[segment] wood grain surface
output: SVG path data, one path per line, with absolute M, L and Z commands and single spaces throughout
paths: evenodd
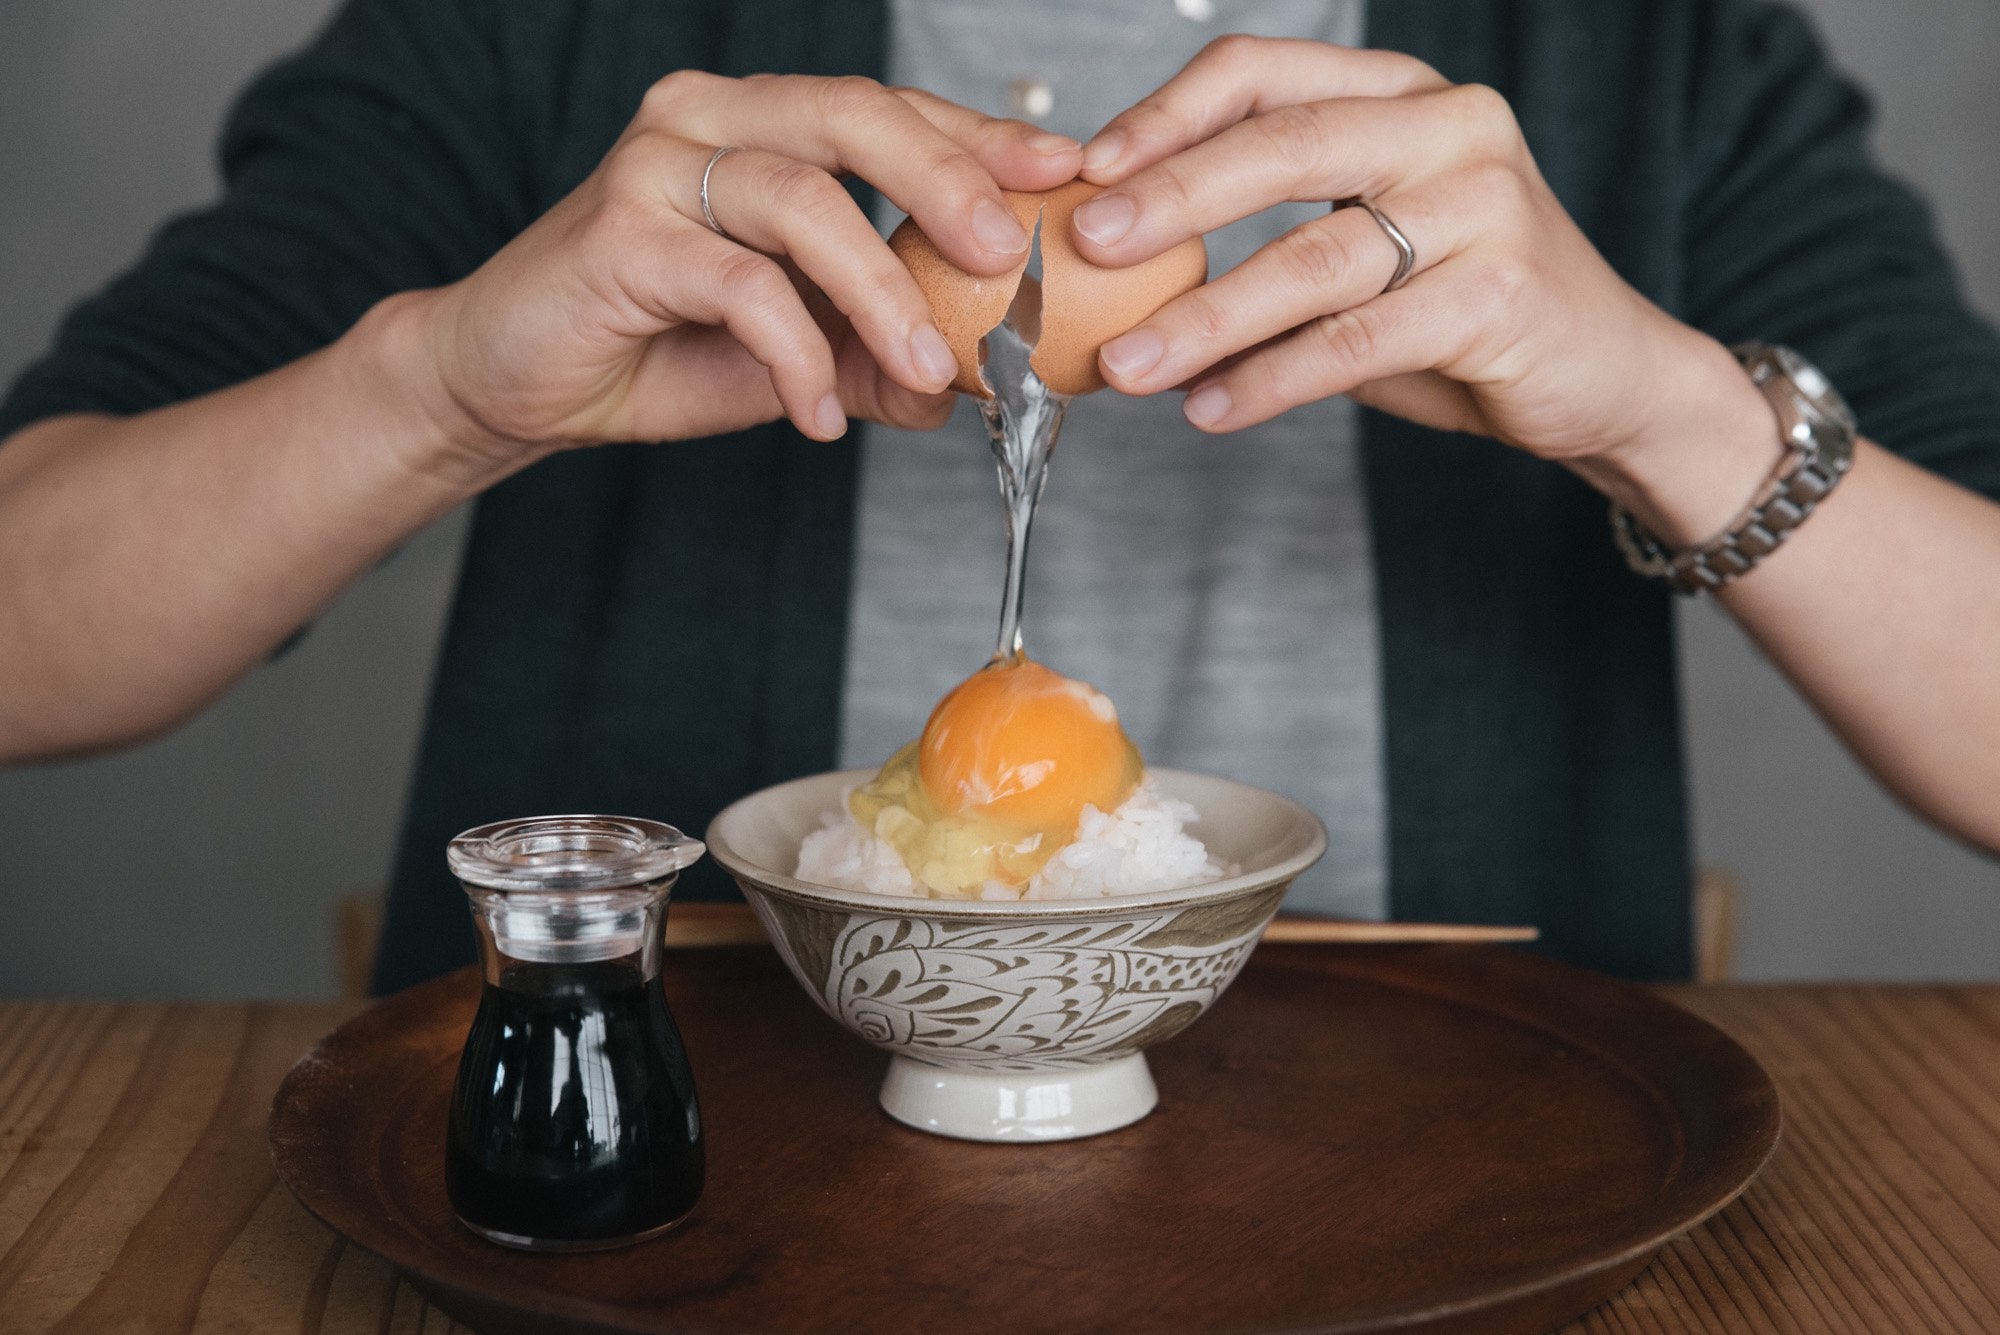
M 443 1187 L 444 1110 L 479 992 L 471 969 L 412 989 L 345 1026 L 286 1077 L 269 1132 L 279 1174 L 310 1211 L 352 1242 L 392 1262 L 443 1309 L 494 1334 L 815 1335 L 828 1330 L 1024 1335 L 1423 1331 L 1537 1335 L 1621 1289 L 1664 1243 L 1730 1201 L 1765 1161 L 1780 1129 L 1777 1097 L 1766 1073 L 1720 1031 L 1639 989 L 1514 950 L 1431 945 L 1264 947 L 1199 1024 L 1147 1054 L 1163 1100 L 1158 1113 L 1106 1137 L 1032 1146 L 964 1144 L 895 1125 L 876 1106 L 883 1056 L 827 1022 L 768 948 L 686 952 L 666 972 L 666 990 L 696 1069 L 709 1145 L 708 1186 L 699 1210 L 668 1238 L 610 1251 L 522 1259 L 459 1226 Z
M 437 1332 L 460 1330 L 373 1257 L 345 1244 L 310 1218 L 274 1179 L 262 1134 L 269 1096 L 293 1059 L 357 1008 L 327 1005 L 140 1005 L 8 1003 L 0 1006 L 0 1331 Z M 2000 1329 L 2000 988 L 1825 987 L 1671 987 L 1662 993 L 1738 1037 L 1775 1076 L 1786 1105 L 1786 1135 L 1767 1169 L 1739 1202 L 1673 1244 L 1621 1294 L 1568 1329 L 1602 1335 L 1684 1332 L 1989 1332 Z

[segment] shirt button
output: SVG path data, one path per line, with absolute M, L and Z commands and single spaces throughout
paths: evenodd
M 1015 80 L 1009 86 L 1010 101 L 1017 115 L 1033 120 L 1038 120 L 1048 115 L 1053 107 L 1053 89 L 1046 80 L 1033 77 L 1023 77 Z

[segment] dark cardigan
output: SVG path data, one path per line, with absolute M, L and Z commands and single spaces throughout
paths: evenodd
M 780 424 L 714 443 L 579 451 L 535 466 L 481 499 L 446 637 L 396 868 L 377 986 L 394 989 L 472 958 L 468 916 L 441 854 L 456 831 L 498 817 L 586 809 L 659 816 L 698 832 L 720 806 L 757 786 L 830 766 L 836 754 L 856 481 L 856 446 L 809 444 Z M 459 278 L 583 178 L 625 124 L 649 82 L 672 68 L 881 74 L 885 17 L 881 0 L 587 0 L 513 5 L 461 0 L 355 0 L 309 50 L 261 79 L 234 114 L 223 150 L 231 187 L 220 206 L 167 227 L 142 265 L 70 320 L 56 349 L 0 409 L 0 434 L 57 411 L 138 411 L 246 378 L 331 341 L 382 295 Z M 1920 204 L 1868 166 L 1862 100 L 1828 70 L 1808 29 L 1791 13 L 1747 0 L 1375 0 L 1368 39 L 1506 93 L 1554 190 L 1621 275 L 1670 311 L 1726 340 L 1757 337 L 1792 343 L 1829 370 L 1875 439 L 1989 494 L 2000 490 L 2000 343 L 1964 309 Z M 1566 472 L 1500 446 L 1367 414 L 1362 440 L 1380 608 L 1392 905 L 1398 917 L 1537 922 L 1549 953 L 1632 977 L 1678 976 L 1688 970 L 1690 874 L 1668 595 L 1626 573 L 1609 543 L 1602 500 Z M 685 882 L 695 898 L 728 893 L 706 866 Z

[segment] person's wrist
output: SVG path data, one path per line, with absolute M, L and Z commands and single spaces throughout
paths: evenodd
M 418 478 L 441 483 L 469 497 L 553 450 L 492 432 L 451 390 L 436 357 L 435 325 L 446 289 L 398 293 L 371 308 L 340 343 L 355 391 L 380 410 L 381 433 L 404 467 Z
M 1572 468 L 1674 551 L 1694 547 L 1718 535 L 1737 517 L 1775 471 L 1784 453 L 1779 426 L 1769 403 L 1733 354 L 1719 343 L 1692 332 L 1683 356 L 1659 364 L 1672 369 L 1654 386 L 1653 407 L 1644 430 L 1595 455 L 1573 461 Z

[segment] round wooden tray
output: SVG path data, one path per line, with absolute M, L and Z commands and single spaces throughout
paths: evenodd
M 348 1239 L 388 1259 L 440 1307 L 484 1331 L 796 1332 L 837 1330 L 978 1332 L 1543 1331 L 1591 1307 L 1630 1281 L 1663 1243 L 1731 1201 L 1762 1166 L 1779 1135 L 1778 1095 L 1755 1060 L 1713 1027 L 1635 987 L 1502 948 L 1264 946 L 1209 1016 L 1150 1054 L 1162 1102 L 1144 1122 L 1098 1138 L 1053 1144 L 979 1146 L 902 1128 L 874 1102 L 885 1060 L 819 1015 L 768 948 L 753 947 L 670 953 L 666 986 L 694 1063 L 709 1141 L 708 1190 L 692 1217 L 673 1234 L 615 1252 L 531 1256 L 485 1243 L 454 1221 L 443 1188 L 444 1117 L 451 1079 L 478 994 L 471 970 L 410 990 L 358 1016 L 300 1061 L 278 1092 L 269 1133 L 278 1172 L 307 1208 Z

